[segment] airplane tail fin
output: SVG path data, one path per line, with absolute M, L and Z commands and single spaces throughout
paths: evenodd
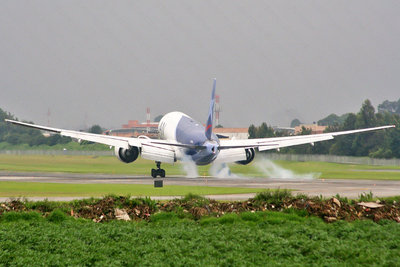
M 212 92 L 210 105 L 206 127 L 205 134 L 208 140 L 212 140 L 211 139 L 213 124 L 213 118 L 215 102 L 215 96 L 216 82 L 216 78 L 214 78 L 213 88 Z

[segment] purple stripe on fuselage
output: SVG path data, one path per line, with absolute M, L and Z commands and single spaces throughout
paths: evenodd
M 176 131 L 176 140 L 180 143 L 184 144 L 197 145 L 203 145 L 207 140 L 205 133 L 205 128 L 198 122 L 189 117 L 182 116 L 177 126 Z M 191 157 L 194 162 L 198 165 L 205 165 L 211 163 L 216 157 L 218 153 L 211 153 L 205 149 L 198 150 L 192 149 L 186 149 L 185 153 Z M 219 143 L 217 136 L 213 132 L 212 139 Z

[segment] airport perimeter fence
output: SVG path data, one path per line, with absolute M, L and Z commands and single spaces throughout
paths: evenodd
M 349 164 L 361 164 L 365 165 L 386 166 L 396 166 L 400 165 L 400 159 L 395 158 L 393 159 L 380 159 L 365 157 L 338 156 L 334 155 L 316 155 L 294 154 L 267 153 L 263 155 L 270 160 L 296 161 L 303 162 L 307 161 L 326 162 L 338 163 Z
M 364 157 L 337 156 L 333 155 L 315 155 L 293 154 L 269 153 L 262 154 L 258 156 L 263 156 L 271 160 L 296 161 L 303 162 L 307 161 L 326 162 L 338 163 L 351 164 L 357 164 L 381 166 L 400 166 L 400 159 L 379 159 Z M 114 156 L 114 150 L 104 151 L 89 151 L 57 150 L 0 150 L 0 154 L 15 155 L 59 155 L 82 156 Z

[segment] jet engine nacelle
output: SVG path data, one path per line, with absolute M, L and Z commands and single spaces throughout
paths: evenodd
M 130 163 L 134 161 L 138 158 L 140 152 L 138 147 L 133 146 L 128 149 L 123 148 L 119 147 L 115 147 L 115 154 L 119 160 L 125 163 Z
M 249 149 L 245 149 L 246 156 L 246 160 L 238 161 L 235 162 L 235 163 L 243 165 L 246 165 L 253 161 L 255 156 L 255 152 L 254 148 L 247 148 Z

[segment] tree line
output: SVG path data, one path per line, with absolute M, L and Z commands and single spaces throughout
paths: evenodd
M 67 144 L 73 140 L 69 137 L 65 137 L 58 134 L 52 134 L 46 137 L 39 130 L 15 125 L 7 123 L 3 120 L 7 119 L 14 120 L 19 120 L 13 115 L 5 111 L 0 108 L 0 143 L 5 142 L 12 145 L 16 145 L 27 144 L 32 147 L 37 146 L 43 145 L 54 146 L 60 144 Z M 103 132 L 102 128 L 98 125 L 94 125 L 87 131 L 93 133 L 101 133 Z
M 367 156 L 377 158 L 400 158 L 400 98 L 398 102 L 390 102 L 386 101 L 379 105 L 379 112 L 375 112 L 375 109 L 369 100 L 364 101 L 358 113 L 350 113 L 340 116 L 332 114 L 326 118 L 319 121 L 328 126 L 324 132 L 330 132 L 341 131 L 388 125 L 396 125 L 396 128 L 373 132 L 342 136 L 335 137 L 332 141 L 317 142 L 314 146 L 309 145 L 303 145 L 285 148 L 281 148 L 281 153 L 314 154 L 326 154 L 350 156 Z M 282 132 L 275 132 L 272 127 L 268 126 L 265 122 L 258 126 L 250 125 L 248 130 L 249 138 L 258 138 L 283 136 Z M 301 134 L 310 134 L 311 131 L 303 127 Z M 398 109 L 392 105 L 386 103 L 399 103 Z M 385 109 L 388 105 L 391 112 Z

